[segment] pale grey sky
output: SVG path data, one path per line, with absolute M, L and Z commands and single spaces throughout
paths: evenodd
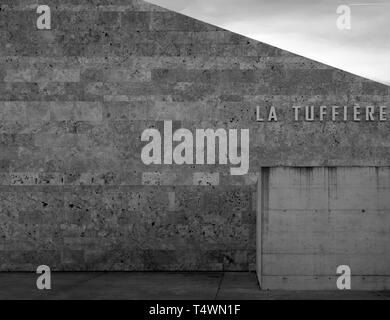
M 150 2 L 247 36 L 327 64 L 383 83 L 390 84 L 390 0 L 353 0 L 349 1 L 327 0 L 147 0 Z M 350 5 L 352 12 L 352 30 L 339 30 L 336 23 L 338 16 L 336 12 L 338 5 Z

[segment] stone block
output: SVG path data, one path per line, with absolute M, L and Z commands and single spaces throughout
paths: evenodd
M 199 172 L 193 174 L 193 184 L 196 185 L 211 186 L 215 186 L 219 185 L 219 173 L 209 173 Z

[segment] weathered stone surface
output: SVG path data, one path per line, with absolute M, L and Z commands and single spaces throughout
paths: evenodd
M 37 265 L 46 264 L 57 270 L 244 270 L 253 269 L 255 261 L 255 186 L 260 166 L 390 166 L 389 122 L 330 122 L 316 123 L 294 122 L 290 107 L 295 104 L 328 105 L 389 105 L 390 88 L 190 18 L 138 0 L 46 0 L 52 11 L 52 30 L 36 30 L 36 0 L 1 0 L 0 16 L 0 270 L 35 270 Z M 163 120 L 172 120 L 174 128 L 187 128 L 193 132 L 198 128 L 250 129 L 250 172 L 244 177 L 232 177 L 227 167 L 218 165 L 146 166 L 141 162 L 141 134 L 147 128 L 163 129 Z M 257 123 L 255 108 L 275 106 L 281 119 L 278 123 Z

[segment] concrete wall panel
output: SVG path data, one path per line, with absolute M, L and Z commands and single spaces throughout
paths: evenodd
M 262 220 L 261 243 L 262 250 L 258 253 L 262 262 L 261 273 L 263 289 L 336 289 L 337 266 L 346 265 L 350 266 L 353 277 L 352 289 L 368 289 L 389 288 L 390 266 L 390 219 L 388 201 L 390 190 L 388 186 L 389 168 L 335 168 L 323 167 L 321 168 L 276 168 L 266 169 L 268 183 L 262 184 L 262 204 L 258 218 Z

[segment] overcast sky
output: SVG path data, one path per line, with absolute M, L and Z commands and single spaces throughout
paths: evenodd
M 247 36 L 327 64 L 383 83 L 390 84 L 390 0 L 353 0 L 349 1 L 325 0 L 147 0 L 153 3 Z M 349 5 L 352 11 L 352 21 L 351 30 L 338 30 L 337 25 L 337 7 L 344 4 Z

